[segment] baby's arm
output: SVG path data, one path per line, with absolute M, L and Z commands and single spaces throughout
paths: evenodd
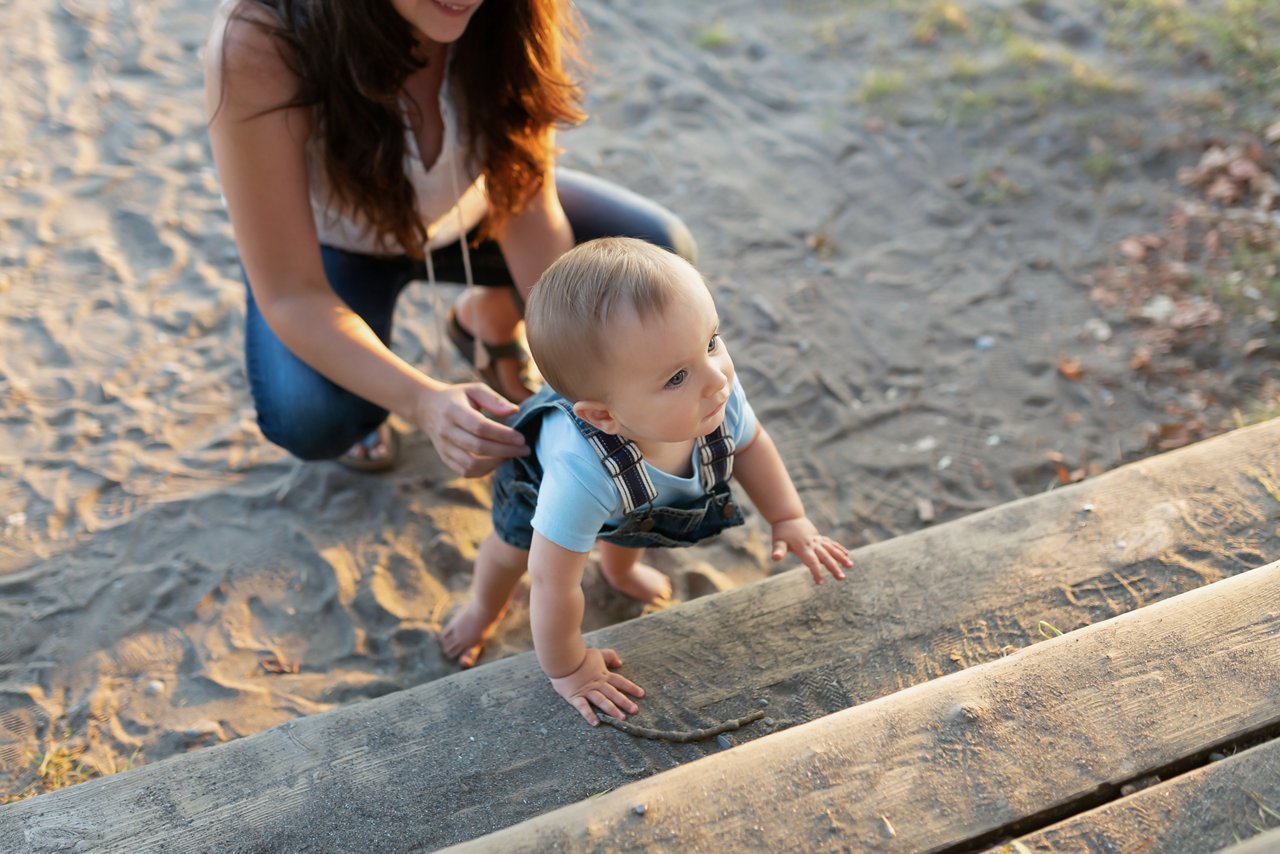
M 853 565 L 844 546 L 820 533 L 806 515 L 798 493 L 769 434 L 761 425 L 747 446 L 735 455 L 733 473 L 756 507 L 772 527 L 772 560 L 781 560 L 789 550 L 797 555 L 809 569 L 816 584 L 822 583 L 823 568 L 839 581 L 845 578 L 843 570 Z
M 581 585 L 587 554 L 564 549 L 535 531 L 529 557 L 529 573 L 531 581 L 530 616 L 536 656 L 556 691 L 593 726 L 600 724 L 592 705 L 614 718 L 625 719 L 625 712 L 634 714 L 639 709 L 627 695 L 643 697 L 644 690 L 611 668 L 621 667 L 622 661 L 613 649 L 587 649 L 580 632 L 585 602 Z

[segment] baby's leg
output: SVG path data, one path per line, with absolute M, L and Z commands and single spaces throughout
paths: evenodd
M 640 601 L 652 604 L 665 604 L 671 599 L 672 587 L 669 579 L 658 570 L 638 561 L 644 550 L 623 547 L 599 540 L 601 573 L 610 585 L 623 594 Z
M 479 548 L 474 571 L 471 602 L 451 619 L 441 634 L 441 642 L 447 656 L 457 659 L 462 666 L 468 668 L 475 664 L 485 643 L 492 637 L 511 600 L 516 585 L 527 569 L 528 552 L 509 545 L 492 532 Z

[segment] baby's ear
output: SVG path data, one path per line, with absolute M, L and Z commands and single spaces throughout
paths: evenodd
M 616 434 L 620 428 L 609 409 L 603 402 L 594 400 L 580 400 L 573 405 L 574 415 L 605 433 Z

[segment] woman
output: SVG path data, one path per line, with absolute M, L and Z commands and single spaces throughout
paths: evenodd
M 582 121 L 581 92 L 565 69 L 577 36 L 566 0 L 463 0 L 239 0 L 222 7 L 206 55 L 206 89 L 212 146 L 248 286 L 246 364 L 260 425 L 266 437 L 302 459 L 335 458 L 364 469 L 384 468 L 394 461 L 394 435 L 384 421 L 391 411 L 427 433 L 447 466 L 466 476 L 485 474 L 507 458 L 529 452 L 519 433 L 486 416 L 507 417 L 527 394 L 522 371 L 527 356 L 514 341 L 523 299 L 546 267 L 575 243 L 606 235 L 642 237 L 693 259 L 693 242 L 682 222 L 661 207 L 601 180 L 554 168 L 554 128 Z M 389 349 L 395 300 L 407 282 L 421 277 L 475 281 L 449 315 L 450 338 L 492 385 L 444 383 L 405 363 Z

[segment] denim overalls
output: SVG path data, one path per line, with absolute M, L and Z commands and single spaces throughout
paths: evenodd
M 632 548 L 687 546 L 743 523 L 741 511 L 733 500 L 728 481 L 731 475 L 735 445 L 724 424 L 697 441 L 700 481 L 706 490 L 700 497 L 672 506 L 655 506 L 656 493 L 637 447 L 629 440 L 603 432 L 575 416 L 568 401 L 546 386 L 524 403 L 510 425 L 523 434 L 529 447 L 535 448 L 544 415 L 557 408 L 567 413 L 598 455 L 621 497 L 624 516 L 621 524 L 607 524 L 596 537 L 616 545 Z M 531 547 L 533 531 L 531 523 L 544 470 L 536 454 L 507 461 L 496 471 L 493 483 L 493 522 L 496 533 L 509 545 L 526 550 Z

